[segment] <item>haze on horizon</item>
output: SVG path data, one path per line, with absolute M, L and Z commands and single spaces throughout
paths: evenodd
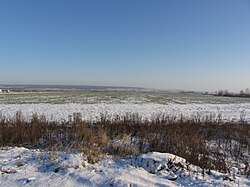
M 0 84 L 41 84 L 88 85 L 142 87 L 164 89 L 199 90 L 208 90 L 213 91 L 221 89 L 227 89 L 231 91 L 237 91 L 250 87 L 250 1 L 246 0 L 237 1 L 233 0 L 213 0 L 207 1 L 191 0 L 187 1 L 183 0 L 172 1 L 162 0 L 155 1 L 151 0 L 124 1 L 110 0 L 105 1 L 91 0 L 86 1 L 52 0 L 35 1 L 29 0 L 24 1 L 14 0 L 0 0 Z

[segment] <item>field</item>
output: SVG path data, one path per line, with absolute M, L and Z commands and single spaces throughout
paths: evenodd
M 226 120 L 232 120 L 236 121 L 243 120 L 250 121 L 250 98 L 245 98 L 219 97 L 208 95 L 204 95 L 196 93 L 169 93 L 147 92 L 134 92 L 130 91 L 112 92 L 68 92 L 30 92 L 10 93 L 0 94 L 0 114 L 9 117 L 13 117 L 17 111 L 21 111 L 25 117 L 30 119 L 33 114 L 36 113 L 40 115 L 44 114 L 48 119 L 56 121 L 69 120 L 68 117 L 74 113 L 81 113 L 82 118 L 86 120 L 94 120 L 100 117 L 100 115 L 105 114 L 111 117 L 117 115 L 123 116 L 129 113 L 137 113 L 142 117 L 149 118 L 155 115 L 166 114 L 190 116 L 198 114 L 221 115 Z
M 250 173 L 249 159 L 250 147 L 249 142 L 250 98 L 243 98 L 219 97 L 197 93 L 177 93 L 134 91 L 96 91 L 92 92 L 68 91 L 44 92 L 32 92 L 0 93 L 0 142 L 1 146 L 0 153 L 0 186 L 38 186 L 42 184 L 46 186 L 59 186 L 63 185 L 70 186 L 250 186 L 250 181 L 249 177 Z
M 112 104 L 116 104 L 120 103 L 124 104 L 129 103 L 139 104 L 144 103 L 165 104 L 163 105 L 170 104 L 221 104 L 244 103 L 250 103 L 250 98 L 217 97 L 210 95 L 203 95 L 199 93 L 170 93 L 148 92 L 128 92 L 124 91 L 120 92 L 72 92 L 69 91 L 65 92 L 34 92 L 4 93 L 0 94 L 0 104 L 38 104 L 42 103 L 55 104 L 65 104 L 69 103 L 88 104 L 103 103 Z

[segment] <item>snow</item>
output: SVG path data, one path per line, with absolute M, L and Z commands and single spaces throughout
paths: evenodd
M 10 187 L 13 186 L 250 186 L 250 179 L 243 176 L 229 176 L 212 170 L 210 175 L 206 173 L 202 176 L 202 170 L 198 167 L 190 164 L 187 170 L 187 164 L 185 159 L 172 154 L 164 153 L 152 152 L 128 158 L 113 158 L 107 155 L 98 163 L 94 164 L 89 164 L 85 161 L 85 157 L 81 153 L 67 152 L 52 152 L 36 150 L 32 150 L 20 147 L 20 148 L 15 147 L 13 148 L 4 148 L 0 149 L 0 186 Z
M 39 115 L 45 115 L 48 120 L 55 121 L 63 121 L 68 119 L 69 115 L 73 115 L 73 113 L 77 112 L 81 113 L 82 118 L 86 120 L 96 120 L 100 118 L 101 114 L 105 114 L 111 117 L 118 115 L 121 116 L 128 114 L 137 113 L 143 118 L 150 118 L 157 115 L 161 114 L 165 114 L 178 115 L 182 114 L 189 117 L 194 115 L 201 114 L 212 114 L 216 116 L 221 114 L 224 120 L 239 120 L 243 116 L 246 121 L 250 122 L 250 103 L 243 103 L 221 104 L 169 104 L 165 105 L 161 104 L 149 103 L 133 104 L 135 103 L 117 104 L 108 104 L 104 103 L 86 104 L 81 104 L 73 103 L 71 104 L 0 104 L 0 114 L 8 118 L 13 117 L 17 111 L 21 111 L 23 115 L 26 119 L 31 119 L 32 114 L 36 113 Z
M 0 148 L 0 186 L 104 186 L 250 186 L 250 178 L 242 175 L 237 175 L 231 176 L 215 171 L 211 171 L 211 174 L 203 173 L 202 169 L 197 166 L 189 165 L 185 159 L 168 153 L 162 153 L 154 152 L 128 158 L 116 158 L 106 155 L 99 163 L 93 164 L 88 164 L 85 157 L 82 153 L 70 152 L 53 152 L 38 150 L 34 150 L 23 148 L 11 147 L 13 148 Z M 79 103 L 63 104 L 56 104 L 43 103 L 39 104 L 0 104 L 0 116 L 11 118 L 15 115 L 17 111 L 21 111 L 24 119 L 30 119 L 34 113 L 41 115 L 45 115 L 48 120 L 53 121 L 64 121 L 69 119 L 69 116 L 79 112 L 84 120 L 98 120 L 104 114 L 112 118 L 117 115 L 122 116 L 136 113 L 143 118 L 150 118 L 162 114 L 178 115 L 182 114 L 188 117 L 199 114 L 212 114 L 216 116 L 221 114 L 224 120 L 233 120 L 237 121 L 243 118 L 250 123 L 250 103 L 212 104 L 203 103 L 199 104 L 195 103 L 183 104 L 170 103 L 168 104 L 144 103 L 137 104 L 135 103 L 103 103 L 83 104 Z

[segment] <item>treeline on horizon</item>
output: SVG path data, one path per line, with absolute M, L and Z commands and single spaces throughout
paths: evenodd
M 232 97 L 245 97 L 249 98 L 248 97 L 250 98 L 250 92 L 249 88 L 244 89 L 246 90 L 240 90 L 239 93 L 237 93 L 231 92 L 227 90 L 220 90 L 213 95 L 217 96 L 221 96 Z

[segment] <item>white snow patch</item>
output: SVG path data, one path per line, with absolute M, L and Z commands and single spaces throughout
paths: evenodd
M 0 186 L 10 187 L 15 186 L 87 186 L 250 186 L 250 178 L 246 178 L 245 176 L 236 176 L 233 178 L 224 174 L 214 171 L 209 176 L 208 174 L 202 175 L 200 167 L 190 165 L 190 169 L 186 169 L 186 160 L 173 154 L 154 152 L 137 156 L 137 157 L 114 159 L 109 156 L 107 156 L 98 163 L 94 164 L 90 164 L 86 163 L 84 156 L 79 153 L 48 152 L 36 150 L 31 150 L 24 148 L 8 148 L 4 149 L 0 149 Z M 20 160 L 25 160 L 22 165 L 17 164 Z M 7 170 L 16 172 L 6 172 Z M 226 179 L 231 179 L 231 181 Z
M 149 103 L 147 104 L 81 104 L 76 104 L 70 104 L 0 104 L 0 115 L 10 118 L 14 116 L 17 111 L 21 111 L 23 115 L 26 119 L 31 119 L 32 114 L 36 113 L 39 115 L 45 115 L 48 120 L 55 121 L 61 121 L 68 120 L 68 117 L 74 113 L 80 113 L 84 120 L 95 120 L 100 118 L 101 114 L 106 114 L 112 117 L 117 115 L 122 116 L 133 113 L 137 113 L 143 118 L 150 118 L 156 115 L 165 113 L 166 114 L 178 115 L 182 114 L 189 117 L 194 115 L 201 114 L 212 114 L 217 115 L 221 114 L 224 120 L 239 120 L 242 116 L 246 121 L 250 122 L 250 103 L 238 104 L 170 104 L 166 105 Z

